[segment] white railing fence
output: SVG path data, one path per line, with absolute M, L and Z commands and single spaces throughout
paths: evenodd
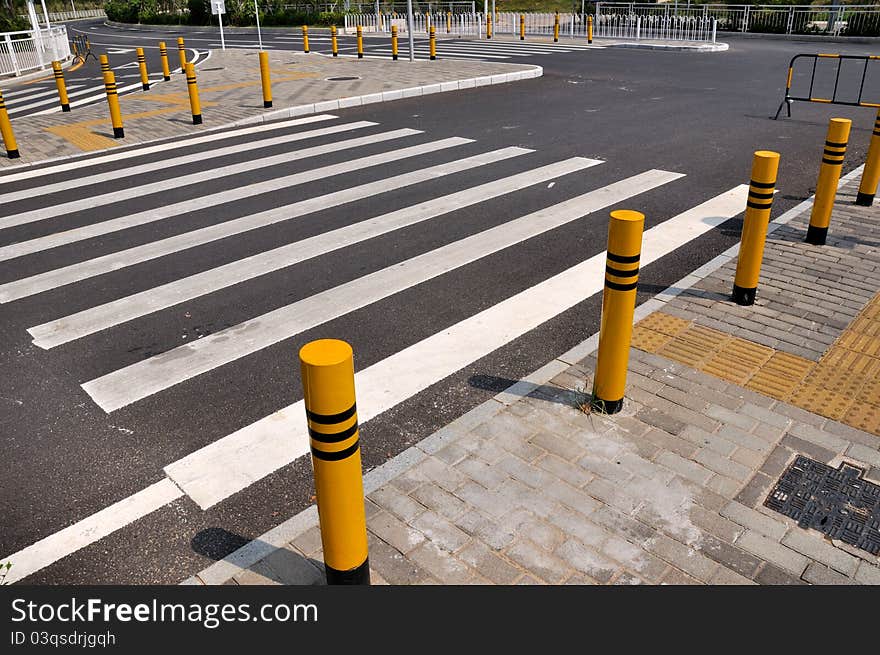
M 87 10 L 81 10 L 58 12 L 52 12 L 48 13 L 50 25 L 55 23 L 81 19 L 98 18 L 107 18 L 104 9 L 89 9 Z M 39 21 L 44 21 L 44 14 L 38 10 L 37 15 Z M 19 17 L 28 20 L 28 16 L 24 14 Z
M 66 26 L 57 26 L 47 30 L 43 29 L 37 32 L 22 32 L 0 33 L 0 75 L 13 75 L 17 76 L 29 71 L 51 67 L 52 60 L 66 62 L 71 56 Z

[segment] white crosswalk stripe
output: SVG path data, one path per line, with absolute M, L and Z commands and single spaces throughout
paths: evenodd
M 642 198 L 683 180 L 683 173 L 647 168 L 622 175 L 596 159 L 575 156 L 553 161 L 541 152 L 517 146 L 489 147 L 460 135 L 436 138 L 405 126 L 383 132 L 380 124 L 321 115 L 106 155 L 90 160 L 103 167 L 65 181 L 53 176 L 76 168 L 65 162 L 33 172 L 0 175 L 0 184 L 18 182 L 0 203 L 23 203 L 26 210 L 0 218 L 0 261 L 16 259 L 1 268 L 0 303 L 19 302 L 34 320 L 25 328 L 46 359 L 61 355 L 84 393 L 104 412 L 113 413 L 153 398 L 174 404 L 173 389 L 221 377 L 233 367 L 253 368 L 253 358 L 353 312 L 378 312 L 381 303 L 457 276 L 472 276 L 472 265 L 505 257 L 585 221 L 618 204 L 638 207 Z M 394 349 L 356 373 L 359 421 L 368 422 L 602 291 L 605 260 L 603 230 L 574 264 L 537 282 L 528 282 L 503 295 L 488 297 L 464 318 L 441 319 L 411 342 L 393 332 Z M 164 480 L 20 552 L 28 574 L 128 524 L 132 513 L 148 513 L 184 495 L 207 510 L 309 452 L 302 400 L 278 402 L 273 412 L 166 464 Z M 640 266 L 649 265 L 743 211 L 748 187 L 740 185 L 649 228 L 645 235 Z M 263 289 L 258 310 L 242 306 L 237 318 L 182 346 L 157 340 L 156 353 L 141 359 L 129 349 L 124 330 L 162 335 L 186 302 L 198 302 L 202 312 L 223 315 L 225 306 L 252 289 Z M 376 265 L 356 266 L 330 280 L 319 261 L 327 255 L 343 260 L 381 240 L 387 245 L 375 247 Z M 206 209 L 199 226 L 158 234 L 156 223 Z M 290 272 L 317 279 L 315 290 L 299 294 L 274 283 Z M 131 211 L 133 199 L 174 189 L 176 200 L 152 209 Z M 507 208 L 502 218 L 484 224 L 480 217 L 493 202 Z M 58 289 L 72 310 L 32 297 Z M 221 158 L 246 151 L 250 156 L 227 165 Z M 101 250 L 92 254 L 89 240 L 113 234 L 114 240 L 97 240 Z M 15 242 L 23 227 L 43 235 Z M 189 250 L 216 243 L 190 263 Z M 351 158 L 348 151 L 370 146 L 372 154 Z M 117 180 L 133 181 L 127 189 L 105 189 Z M 200 190 L 193 184 L 208 172 L 211 184 Z M 308 148 L 292 145 L 314 137 L 323 141 Z M 51 196 L 65 190 L 74 198 L 60 203 Z M 262 370 L 247 376 L 248 384 L 260 385 Z M 249 241 L 228 238 L 248 233 L 262 237 Z M 489 293 L 474 279 L 473 295 Z M 184 411 L 200 411 L 190 397 Z M 50 249 L 77 243 L 82 247 L 60 251 Z M 411 236 L 431 235 L 424 246 Z M 260 208 L 246 201 L 261 195 Z M 171 152 L 156 162 L 149 155 Z M 255 170 L 266 178 L 253 183 Z M 76 373 L 77 360 L 88 373 Z M 64 227 L 75 213 L 74 227 Z

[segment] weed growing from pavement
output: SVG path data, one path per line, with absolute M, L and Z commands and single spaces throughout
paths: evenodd
M 0 585 L 6 585 L 5 579 L 8 573 L 12 566 L 12 562 L 8 562 L 0 564 Z

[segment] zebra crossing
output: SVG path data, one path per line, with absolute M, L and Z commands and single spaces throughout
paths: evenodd
M 282 366 L 285 379 L 294 379 L 295 352 L 305 341 L 322 336 L 342 337 L 356 344 L 359 418 L 365 424 L 602 291 L 607 210 L 621 206 L 638 207 L 650 195 L 679 193 L 687 182 L 685 173 L 649 168 L 615 173 L 600 159 L 577 155 L 558 158 L 532 148 L 322 114 L 93 157 L 80 172 L 68 161 L 0 176 L 0 307 L 13 324 L 4 334 L 30 341 L 43 362 L 60 361 L 81 400 L 111 421 L 137 417 L 142 407 L 173 422 L 183 414 L 198 416 L 209 436 L 186 445 L 185 454 L 151 453 L 175 491 L 163 503 L 184 494 L 205 511 L 308 453 L 301 391 L 294 383 L 280 395 L 272 369 Z M 738 185 L 652 226 L 646 233 L 641 265 L 649 265 L 743 211 L 748 186 Z M 558 235 L 575 226 L 588 232 L 587 250 L 559 271 L 526 283 L 507 271 L 531 268 L 536 243 L 551 259 Z M 250 398 L 270 398 L 269 412 L 230 431 L 212 431 L 212 412 L 250 402 Z M 21 577 L 90 542 L 82 534 L 74 546 L 57 545 L 15 559 Z M 145 512 L 155 511 L 155 479 L 143 490 L 152 498 Z M 496 271 L 497 281 L 487 286 L 485 270 Z M 413 293 L 431 300 L 414 308 Z M 430 328 L 410 332 L 409 325 L 421 322 Z
M 501 61 L 516 58 L 564 54 L 605 48 L 601 45 L 564 41 L 557 43 L 520 42 L 491 40 L 453 40 L 437 39 L 437 57 L 443 59 Z M 366 55 L 391 57 L 390 41 L 384 39 L 380 42 L 376 39 L 364 40 L 364 51 Z M 428 59 L 430 54 L 428 39 L 417 38 L 414 43 L 415 59 Z M 400 42 L 400 56 L 408 55 L 408 46 L 404 38 Z M 346 52 L 355 46 L 341 46 L 339 51 Z

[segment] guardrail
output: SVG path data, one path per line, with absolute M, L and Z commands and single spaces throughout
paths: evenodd
M 65 26 L 58 26 L 36 32 L 20 32 L 0 33 L 0 75 L 13 75 L 18 76 L 26 72 L 51 67 L 52 61 L 66 61 L 71 57 L 70 46 L 68 41 L 67 30 Z
M 878 102 L 869 102 L 863 101 L 863 97 L 869 64 L 873 61 L 880 60 L 880 56 L 866 56 L 831 54 L 796 54 L 790 61 L 784 97 L 773 119 L 777 120 L 784 106 L 787 110 L 787 116 L 791 118 L 791 105 L 793 101 L 798 101 L 879 108 L 880 104 L 880 98 L 877 98 Z M 864 66 L 862 67 L 857 98 L 850 100 L 842 99 L 838 97 L 842 67 L 844 60 L 853 61 L 864 61 Z M 830 98 L 813 96 L 816 80 L 816 73 L 817 65 L 820 59 L 829 59 L 838 61 Z M 812 60 L 812 67 L 810 75 L 809 90 L 805 96 L 792 95 L 791 91 L 796 61 L 802 58 Z
M 82 10 L 59 12 L 50 12 L 48 15 L 50 24 L 67 21 L 94 18 L 107 18 L 104 9 L 90 9 L 88 10 Z M 25 14 L 20 16 L 21 19 L 29 20 L 28 16 Z M 41 20 L 43 17 L 43 13 L 37 14 Z

